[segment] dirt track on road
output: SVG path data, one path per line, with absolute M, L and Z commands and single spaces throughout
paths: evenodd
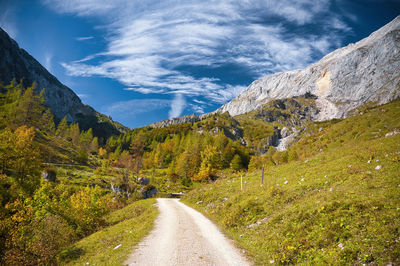
M 250 265 L 244 256 L 233 245 L 217 228 L 213 223 L 200 213 L 182 203 L 177 199 L 157 199 L 160 214 L 155 223 L 155 227 L 151 233 L 138 245 L 125 264 L 132 265 L 216 265 Z

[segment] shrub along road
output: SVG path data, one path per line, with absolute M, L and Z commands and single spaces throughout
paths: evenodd
M 200 213 L 182 203 L 177 199 L 158 199 L 158 205 L 160 214 L 156 221 L 155 229 L 139 244 L 126 263 L 130 265 L 249 265 L 249 263 L 232 244 L 217 228 L 214 224 Z

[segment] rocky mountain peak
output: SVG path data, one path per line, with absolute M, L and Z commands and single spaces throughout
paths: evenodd
M 6 85 L 10 83 L 14 78 L 16 82 L 22 81 L 24 87 L 31 86 L 35 81 L 36 85 L 35 89 L 38 94 L 44 87 L 45 91 L 45 105 L 48 106 L 56 118 L 61 119 L 65 116 L 69 122 L 78 122 L 81 128 L 86 130 L 91 127 L 95 135 L 101 137 L 106 137 L 117 134 L 127 130 L 126 128 L 103 115 L 95 111 L 92 107 L 83 104 L 77 95 L 69 88 L 63 84 L 47 70 L 34 58 L 27 52 L 19 47 L 17 43 L 3 30 L 0 27 L 0 82 Z
M 45 87 L 45 96 L 46 104 L 52 111 L 55 116 L 60 119 L 66 116 L 70 122 L 74 122 L 78 119 L 76 116 L 82 113 L 94 112 L 83 105 L 79 98 L 71 89 L 64 85 L 50 73 L 34 58 L 24 50 L 20 48 L 16 42 L 12 39 L 9 36 L 5 31 L 0 28 L 0 81 L 7 84 L 14 79 L 18 82 L 23 79 L 23 83 L 24 87 L 31 86 L 34 81 L 36 84 L 36 90 L 38 93 Z
M 331 52 L 319 61 L 303 69 L 273 74 L 255 81 L 236 98 L 219 108 L 217 112 L 228 112 L 233 116 L 245 113 L 260 108 L 271 100 L 278 99 L 286 99 L 310 93 L 317 96 L 316 103 L 319 111 L 313 120 L 319 121 L 346 117 L 351 110 L 367 102 L 374 102 L 378 104 L 384 104 L 400 96 L 400 15 L 391 22 L 361 41 Z

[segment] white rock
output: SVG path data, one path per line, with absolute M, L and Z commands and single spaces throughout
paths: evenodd
M 396 135 L 400 133 L 400 131 L 395 130 L 391 132 L 385 134 L 385 137 L 388 137 Z
M 317 96 L 316 105 L 320 111 L 312 120 L 319 121 L 346 117 L 351 110 L 367 102 L 375 102 L 379 104 L 387 103 L 400 96 L 400 90 L 398 90 L 400 79 L 399 71 L 400 67 L 400 53 L 396 52 L 400 38 L 396 31 L 400 29 L 400 15 L 390 23 L 373 33 L 368 37 L 356 43 L 334 51 L 325 56 L 319 61 L 303 69 L 273 74 L 255 81 L 236 98 L 219 108 L 217 112 L 228 112 L 233 116 L 245 113 L 259 108 L 273 99 L 284 99 L 304 95 L 308 92 Z
M 375 167 L 375 170 L 379 170 L 383 167 L 380 165 L 379 165 Z

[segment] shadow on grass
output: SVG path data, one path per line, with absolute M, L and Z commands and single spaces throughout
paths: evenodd
M 85 253 L 83 249 L 75 247 L 70 247 L 60 252 L 59 257 L 59 261 L 65 263 L 70 262 L 79 258 Z

